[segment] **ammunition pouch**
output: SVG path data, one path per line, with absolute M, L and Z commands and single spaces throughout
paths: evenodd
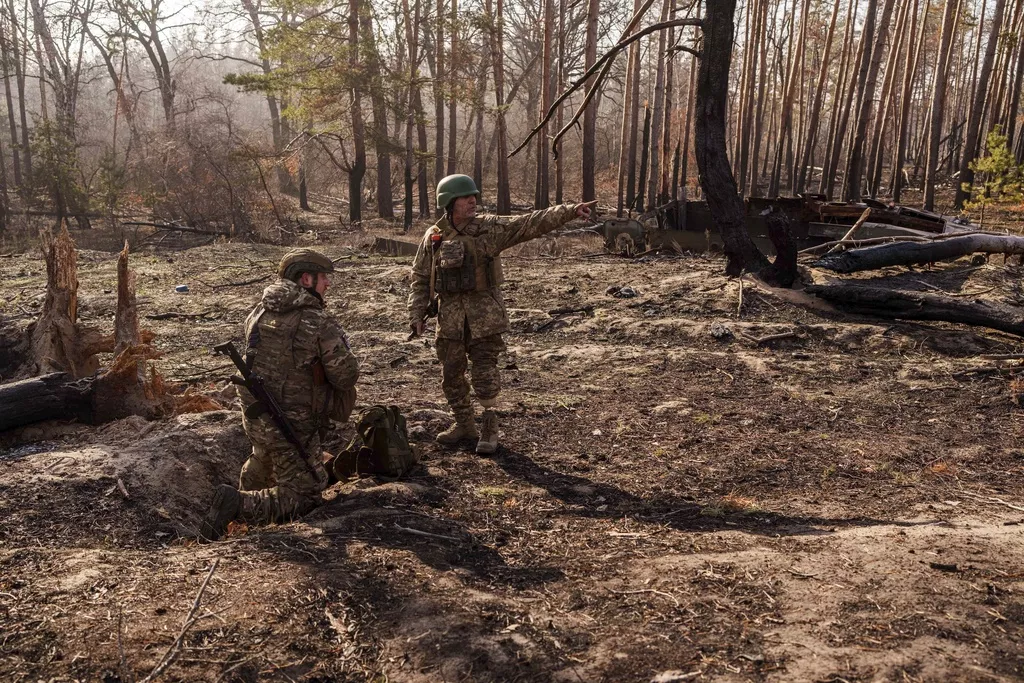
M 444 247 L 442 247 L 442 255 L 438 260 L 436 280 L 436 292 L 449 294 L 485 291 L 503 284 L 503 274 L 499 257 L 487 257 L 478 260 L 476 250 L 468 246 L 462 250 L 461 259 L 452 258 L 447 260 L 443 257 Z M 444 263 L 458 262 L 459 266 L 445 267 Z M 461 242 L 453 241 L 449 244 L 462 244 Z
M 439 265 L 439 275 L 437 285 L 437 290 L 442 293 L 460 293 L 476 291 L 477 287 L 475 262 L 475 258 L 470 250 L 464 249 L 460 265 L 452 267 L 443 267 L 443 259 Z M 462 244 L 458 242 L 449 242 L 449 244 Z

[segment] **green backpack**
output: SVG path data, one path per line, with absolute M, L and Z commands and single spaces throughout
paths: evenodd
M 401 477 L 419 462 L 419 453 L 410 445 L 405 417 L 401 414 L 397 406 L 373 405 L 361 414 L 356 425 L 356 433 L 348 447 L 332 464 L 331 471 L 337 480 L 343 480 L 353 475 L 376 475 L 395 478 Z

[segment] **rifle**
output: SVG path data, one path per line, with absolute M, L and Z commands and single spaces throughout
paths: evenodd
M 245 387 L 257 402 L 244 409 L 247 418 L 256 419 L 264 413 L 268 414 L 283 436 L 298 452 L 304 466 L 315 479 L 319 479 L 315 469 L 309 464 L 308 455 L 298 435 L 277 401 L 267 388 L 263 378 L 260 374 L 252 372 L 250 364 L 244 360 L 232 342 L 228 341 L 213 348 L 215 353 L 229 356 L 241 375 L 234 375 L 230 379 L 233 383 Z

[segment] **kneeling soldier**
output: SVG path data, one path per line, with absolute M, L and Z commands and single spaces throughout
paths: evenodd
M 455 446 L 462 440 L 477 440 L 476 453 L 493 454 L 498 447 L 498 422 L 494 409 L 500 389 L 500 377 L 497 365 L 498 355 L 506 349 L 501 335 L 510 328 L 500 288 L 503 281 L 500 253 L 512 246 L 541 236 L 559 228 L 575 218 L 589 218 L 594 203 L 561 205 L 515 217 L 476 215 L 479 192 L 472 178 L 464 175 L 451 175 L 442 179 L 436 188 L 437 205 L 446 215 L 426 232 L 414 260 L 408 308 L 413 334 L 423 334 L 426 319 L 436 305 L 437 317 L 436 350 L 442 365 L 442 389 L 455 417 L 455 425 L 437 436 L 437 441 L 446 446 Z M 477 431 L 466 373 L 469 366 L 473 392 L 483 408 L 481 432 Z
M 358 366 L 341 325 L 324 310 L 324 298 L 334 267 L 331 259 L 311 249 L 296 249 L 285 255 L 278 268 L 279 279 L 265 290 L 261 301 L 245 320 L 245 355 L 253 373 L 259 374 L 291 424 L 307 455 L 306 462 L 266 413 L 261 415 L 251 409 L 243 414 L 243 427 L 252 445 L 252 454 L 242 467 L 238 489 L 224 484 L 217 488 L 214 501 L 201 528 L 201 537 L 209 541 L 222 537 L 230 520 L 240 518 L 251 523 L 278 523 L 299 517 L 320 503 L 328 478 L 322 463 L 319 431 L 332 419 L 346 421 L 354 405 Z M 238 389 L 244 405 L 249 409 L 254 399 L 246 389 Z

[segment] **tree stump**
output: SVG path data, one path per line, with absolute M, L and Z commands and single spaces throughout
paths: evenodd
M 160 355 L 149 343 L 154 338 L 151 332 L 139 330 L 136 303 L 134 273 L 128 269 L 128 243 L 118 258 L 118 297 L 114 336 L 106 335 L 76 323 L 77 285 L 74 244 L 64 228 L 56 238 L 44 234 L 48 276 L 47 298 L 42 314 L 30 332 L 31 349 L 37 368 L 61 368 L 57 371 L 0 386 L 0 431 L 50 419 L 76 419 L 89 424 L 99 424 L 137 414 L 150 419 L 179 412 L 198 412 L 222 408 L 217 402 L 201 394 L 188 391 L 175 393 L 147 361 Z M 117 351 L 110 368 L 97 372 L 95 355 L 103 351 Z
M 47 271 L 47 284 L 46 295 L 39 319 L 28 328 L 29 350 L 32 366 L 26 374 L 34 375 L 64 372 L 76 379 L 94 374 L 100 366 L 95 356 L 99 353 L 113 351 L 114 339 L 93 328 L 80 325 L 77 320 L 77 256 L 74 243 L 67 230 L 66 223 L 62 223 L 60 232 L 55 237 L 49 230 L 42 233 L 43 248 Z

